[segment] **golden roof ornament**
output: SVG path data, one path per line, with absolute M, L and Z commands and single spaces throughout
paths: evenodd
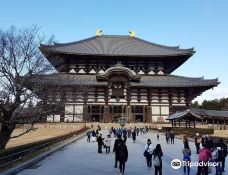
M 101 29 L 97 29 L 96 32 L 96 36 L 101 36 L 102 32 L 102 30 Z
M 136 35 L 134 30 L 129 30 L 130 37 L 135 37 L 135 35 Z

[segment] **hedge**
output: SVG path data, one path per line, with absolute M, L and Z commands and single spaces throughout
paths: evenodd
M 182 128 L 166 127 L 162 127 L 161 131 L 160 129 L 161 132 L 172 131 L 177 135 L 185 134 L 190 135 L 195 135 L 197 133 L 201 134 L 199 135 L 214 134 L 214 129 L 212 128 Z

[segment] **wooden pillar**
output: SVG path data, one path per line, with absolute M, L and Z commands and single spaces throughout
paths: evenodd
M 111 105 L 112 110 L 111 117 L 113 120 L 114 118 L 114 105 Z
M 196 121 L 194 119 L 194 128 L 196 128 Z
M 146 120 L 146 116 L 147 118 L 145 111 L 145 106 L 143 104 L 143 121 L 145 124 Z
M 214 129 L 215 120 L 213 116 L 213 127 Z
M 147 108 L 147 121 L 145 122 L 151 123 L 152 121 L 152 109 L 151 105 L 148 105 Z
M 172 124 L 172 129 L 174 127 L 174 123 L 173 120 L 171 120 Z
M 179 129 L 181 126 L 181 121 L 179 119 Z
M 99 122 L 104 122 L 103 119 L 104 118 L 100 116 L 103 115 L 101 113 L 101 109 L 102 105 L 99 105 L 99 114 L 100 118 Z

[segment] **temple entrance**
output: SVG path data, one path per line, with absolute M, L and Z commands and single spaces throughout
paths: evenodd
M 95 122 L 99 122 L 100 120 L 100 115 L 97 114 L 93 114 L 92 117 L 92 121 Z
M 138 122 L 143 122 L 143 115 L 135 115 L 135 121 Z
M 114 106 L 110 106 L 109 109 L 110 109 L 109 111 L 112 118 L 112 122 L 116 122 L 115 123 L 119 122 L 119 119 L 123 116 L 124 118 L 126 110 L 126 106 L 124 105 L 112 105 Z

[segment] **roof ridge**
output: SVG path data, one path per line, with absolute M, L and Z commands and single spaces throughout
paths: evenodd
M 180 49 L 179 46 L 167 46 L 160 44 L 159 44 L 152 42 L 136 37 L 132 37 L 128 35 L 102 35 L 98 36 L 94 36 L 84 39 L 83 39 L 76 41 L 65 43 L 54 43 L 54 45 L 49 45 L 41 44 L 40 47 L 47 47 L 51 48 L 55 47 L 55 48 L 63 46 L 68 46 L 81 43 L 95 39 L 100 38 L 127 38 L 137 40 L 140 42 L 144 42 L 142 43 L 147 44 L 156 47 L 164 48 L 172 50 L 177 50 L 185 52 L 191 52 L 191 54 L 195 53 L 194 48 L 194 47 L 187 49 Z
M 84 39 L 83 39 L 76 41 L 65 43 L 54 43 L 54 45 L 48 45 L 42 44 L 39 46 L 43 47 L 41 46 L 48 47 L 55 47 L 68 46 L 80 43 L 92 40 L 98 38 L 96 37 L 101 37 L 99 36 L 95 36 L 91 37 L 88 38 Z
M 140 41 L 153 46 L 158 47 L 162 47 L 168 49 L 176 50 L 185 51 L 189 51 L 194 52 L 194 47 L 187 49 L 182 49 L 178 48 L 180 47 L 180 45 L 176 46 L 168 46 L 156 43 L 149 41 L 136 37 L 131 37 L 133 38 Z

